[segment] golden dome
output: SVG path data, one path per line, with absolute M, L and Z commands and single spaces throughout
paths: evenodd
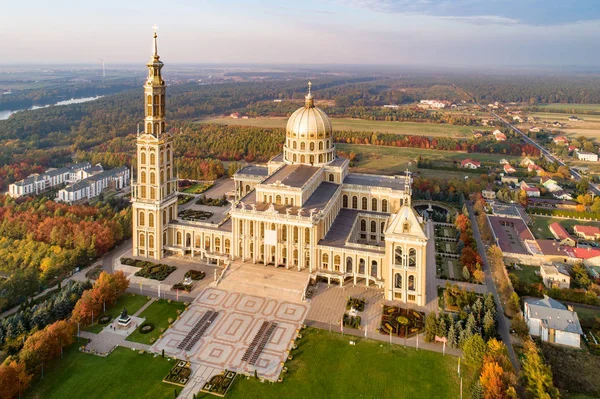
M 287 137 L 312 139 L 327 137 L 331 137 L 332 127 L 329 118 L 323 110 L 314 106 L 314 102 L 313 97 L 310 91 L 310 84 L 309 91 L 305 98 L 305 105 L 294 112 L 290 117 L 287 123 L 286 130 Z

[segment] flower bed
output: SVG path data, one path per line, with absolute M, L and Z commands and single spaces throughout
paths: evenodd
M 184 278 L 191 278 L 192 280 L 196 280 L 196 281 L 204 279 L 206 275 L 206 273 L 202 271 L 190 270 L 185 274 Z
M 179 194 L 177 197 L 177 203 L 178 205 L 182 205 L 187 203 L 191 201 L 194 197 L 193 195 Z
M 399 337 L 409 337 L 424 331 L 425 323 L 425 315 L 423 312 L 384 305 L 380 330 L 381 333 L 388 335 L 391 333 Z
M 359 329 L 361 325 L 361 317 L 359 316 L 351 316 L 346 313 L 345 313 L 343 317 L 343 322 L 344 326 L 348 326 L 355 329 Z
M 141 334 L 147 334 L 154 330 L 154 324 L 152 323 L 145 322 L 139 326 L 138 329 Z
M 190 363 L 186 361 L 179 360 L 175 365 L 169 372 L 167 376 L 163 380 L 163 382 L 172 384 L 184 387 L 189 380 L 191 373 Z
M 206 198 L 206 197 L 202 195 L 197 199 L 196 203 L 197 205 L 218 206 L 224 206 L 228 204 L 228 202 L 225 196 L 221 198 Z
M 135 273 L 135 276 L 143 277 L 157 280 L 162 281 L 166 279 L 172 272 L 176 270 L 176 267 L 163 264 L 154 264 L 151 266 L 146 266 L 141 269 Z
M 177 283 L 178 284 L 174 284 L 171 289 L 174 290 L 184 291 L 189 293 L 190 292 L 193 290 L 193 284 L 189 284 Z
M 234 379 L 237 374 L 232 371 L 224 370 L 222 373 L 214 376 L 207 382 L 204 385 L 200 391 L 223 397 L 224 397 L 227 392 L 231 386 Z
M 366 303 L 365 299 L 363 297 L 362 299 L 354 298 L 350 297 L 347 302 L 346 309 L 346 310 L 350 310 L 352 308 L 356 309 L 358 311 L 364 311 Z
M 184 220 L 194 221 L 198 220 L 202 221 L 207 220 L 214 215 L 213 214 L 212 212 L 211 212 L 199 210 L 188 209 L 179 213 L 179 217 Z

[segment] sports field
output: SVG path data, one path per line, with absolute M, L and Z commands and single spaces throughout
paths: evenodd
M 372 121 L 359 119 L 341 118 L 330 118 L 332 125 L 334 131 L 361 131 L 414 135 L 456 137 L 470 137 L 476 128 L 469 126 L 461 126 L 442 124 L 407 122 L 379 121 Z M 247 126 L 271 128 L 285 128 L 288 118 L 280 117 L 265 117 L 245 119 L 233 119 L 229 117 L 219 117 L 200 120 L 199 123 L 210 123 L 240 126 Z M 486 129 L 491 131 L 491 127 Z

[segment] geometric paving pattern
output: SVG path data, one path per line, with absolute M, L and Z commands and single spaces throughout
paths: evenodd
M 256 369 L 260 377 L 273 381 L 278 380 L 282 367 L 282 363 L 286 360 L 294 338 L 301 327 L 308 312 L 309 305 L 305 303 L 295 303 L 209 287 L 202 291 L 199 295 L 151 348 L 152 352 L 159 353 L 164 349 L 166 354 L 190 361 L 194 366 L 203 370 L 214 369 L 216 374 L 225 369 L 252 375 Z M 248 361 L 241 361 L 244 354 L 264 322 L 274 322 L 276 326 L 254 364 L 250 365 Z M 190 350 L 178 349 L 180 344 L 207 311 L 217 312 L 218 315 Z M 201 379 L 207 380 L 210 376 Z

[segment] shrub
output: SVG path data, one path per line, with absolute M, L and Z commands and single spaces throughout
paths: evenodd
M 138 331 L 142 334 L 147 334 L 154 330 L 155 325 L 152 323 L 145 322 L 139 326 Z

